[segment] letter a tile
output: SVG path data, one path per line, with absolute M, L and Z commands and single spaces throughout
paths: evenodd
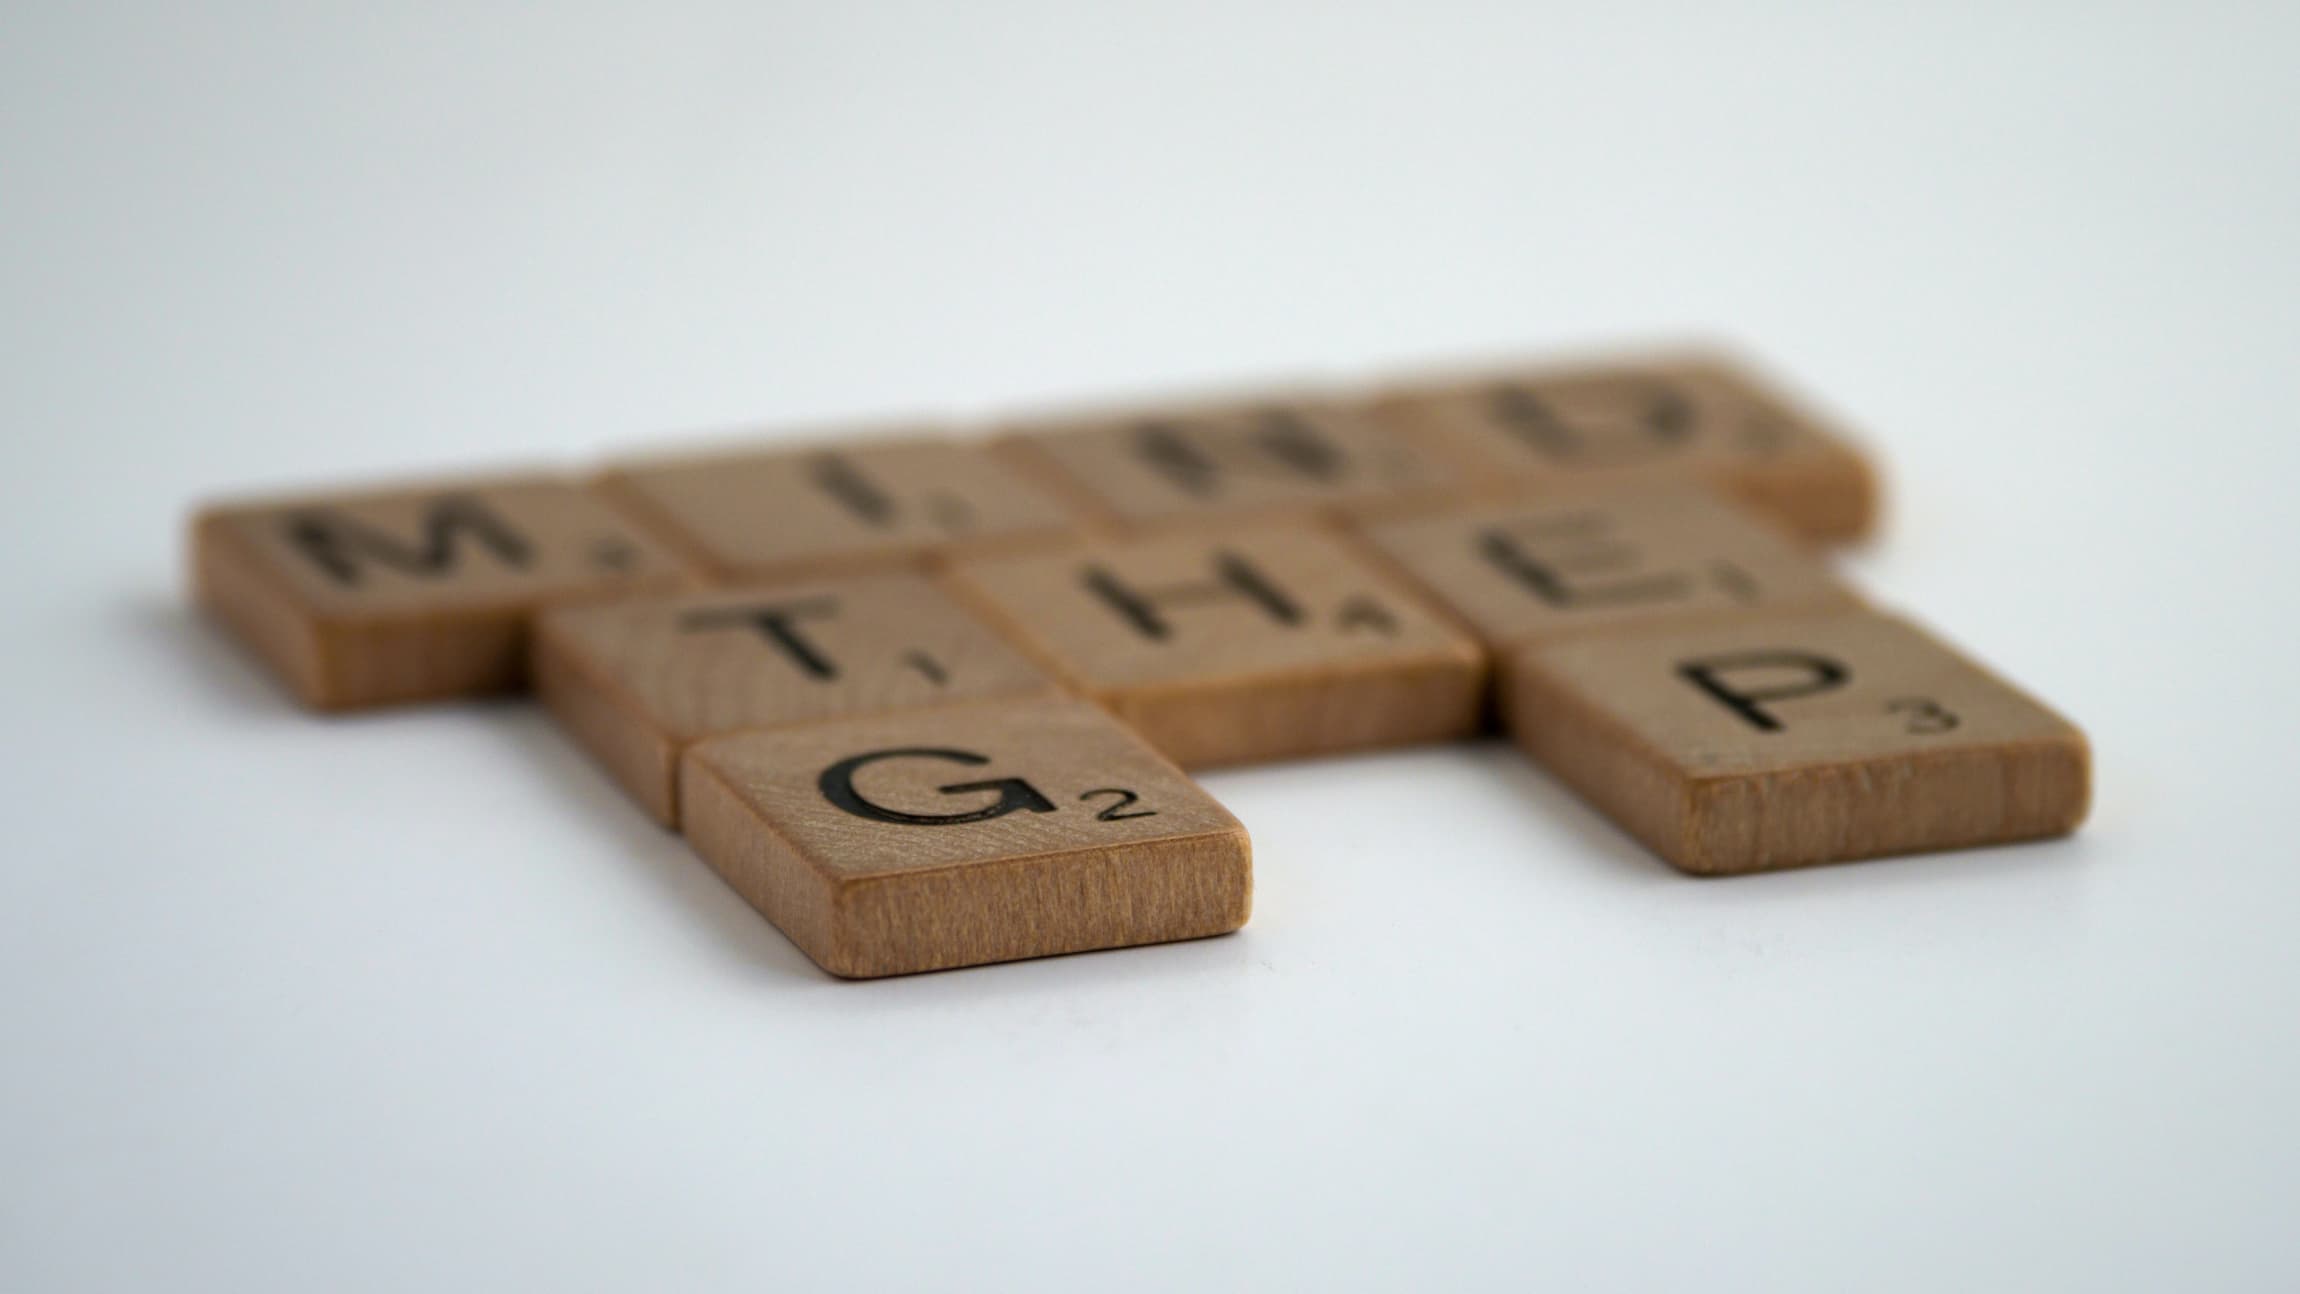
M 1909 623 L 1865 612 L 1843 612 L 1574 639 L 1525 649 L 1504 665 L 1505 710 L 1514 739 L 1550 770 L 1678 868 L 1695 874 L 1728 874 L 2064 835 L 2079 825 L 2089 804 L 2089 752 L 2083 734 L 2065 720 Z
M 1208 536 L 1160 536 L 1032 557 L 961 563 L 952 581 L 1012 628 L 1076 689 L 1106 706 L 1184 767 L 1203 767 L 1466 736 L 1477 729 L 1486 662 L 1481 648 L 1331 535 L 1312 530 L 1263 529 Z
M 194 576 L 198 600 L 261 657 L 306 705 L 335 710 L 505 691 L 525 682 L 527 621 L 542 606 L 672 588 L 686 581 L 674 557 L 603 502 L 571 483 L 543 477 L 522 477 L 218 506 L 194 519 Z
M 1124 727 L 1082 701 L 1037 700 L 985 703 L 715 738 L 692 747 L 682 767 L 688 839 L 699 854 L 818 965 L 843 977 L 874 977 L 1222 934 L 1245 924 L 1251 904 L 1251 858 L 1246 832 L 1228 812 Z
M 677 757 L 685 746 L 706 736 L 984 699 L 1059 692 L 1052 677 L 921 575 L 898 573 L 659 597 L 550 612 L 536 626 L 534 674 L 538 693 L 566 728 L 659 822 L 676 826 Z

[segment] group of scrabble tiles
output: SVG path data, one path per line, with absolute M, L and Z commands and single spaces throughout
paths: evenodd
M 197 597 L 311 707 L 336 711 L 533 687 L 574 740 L 821 967 L 859 978 L 1211 935 L 1239 928 L 1251 909 L 1251 849 L 1243 827 L 1180 770 L 1469 737 L 1494 727 L 1680 870 L 1716 875 L 2043 837 L 2073 831 L 2089 805 L 2088 745 L 2071 724 L 1910 623 L 1874 611 L 1833 575 L 1821 548 L 1870 531 L 1879 493 L 1869 463 L 1808 407 L 1734 361 L 1675 353 L 1431 378 L 1356 395 L 1312 393 L 1041 418 L 970 436 L 929 433 L 745 446 L 613 464 L 592 477 L 496 477 L 215 506 L 194 520 Z

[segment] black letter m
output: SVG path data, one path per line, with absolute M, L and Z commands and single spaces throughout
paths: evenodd
M 437 578 L 455 568 L 460 536 L 467 536 L 508 566 L 524 569 L 532 562 L 531 545 L 483 502 L 470 495 L 446 495 L 432 501 L 424 517 L 421 539 L 412 546 L 355 519 L 321 509 L 290 514 L 285 523 L 288 543 L 340 585 L 357 586 L 366 564 L 383 566 L 412 577 Z

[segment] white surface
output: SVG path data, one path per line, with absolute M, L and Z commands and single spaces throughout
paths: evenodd
M 0 41 L 0 491 L 8 532 L 6 857 L 0 874 L 0 1287 L 12 1291 L 700 1290 L 961 1288 L 2290 1289 L 2299 1281 L 2300 855 L 2292 842 L 2294 353 L 2300 346 L 2300 132 L 2291 98 L 2292 13 L 2267 6 L 1438 6 L 1208 6 L 1147 19 L 1104 5 L 546 6 L 515 16 L 242 5 L 11 5 Z M 1894 469 L 1896 515 L 1854 571 L 2087 724 L 2100 756 L 2096 818 L 2076 842 L 1719 883 L 1680 880 L 1500 747 L 1428 750 L 1210 777 L 1258 844 L 1257 918 L 1228 939 L 859 985 L 825 979 L 522 707 L 462 707 L 335 723 L 303 717 L 180 604 L 178 519 L 195 496 L 241 488 L 595 451 L 661 430 L 1015 403 L 1703 331 L 1737 339 L 1850 415 Z

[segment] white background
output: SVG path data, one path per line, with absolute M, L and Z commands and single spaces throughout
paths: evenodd
M 945 1288 L 2290 1289 L 2300 1280 L 2300 878 L 2292 833 L 2294 357 L 2300 342 L 2300 128 L 2290 7 L 2191 4 L 1170 6 L 1153 16 L 1099 4 L 131 5 L 14 0 L 0 15 L 0 505 L 7 536 L 0 895 L 0 1287 L 12 1291 L 877 1290 Z M 1892 469 L 1894 515 L 1850 570 L 2084 722 L 2099 754 L 2096 816 L 2076 841 L 1707 884 L 1678 878 L 1501 746 L 1435 749 L 1210 776 L 1257 842 L 1257 917 L 1238 937 L 868 984 L 825 978 L 521 705 L 451 707 L 329 723 L 303 715 L 182 604 L 180 520 L 214 492 L 595 453 L 673 430 L 953 411 L 1689 335 L 1737 341 L 1845 414 Z

